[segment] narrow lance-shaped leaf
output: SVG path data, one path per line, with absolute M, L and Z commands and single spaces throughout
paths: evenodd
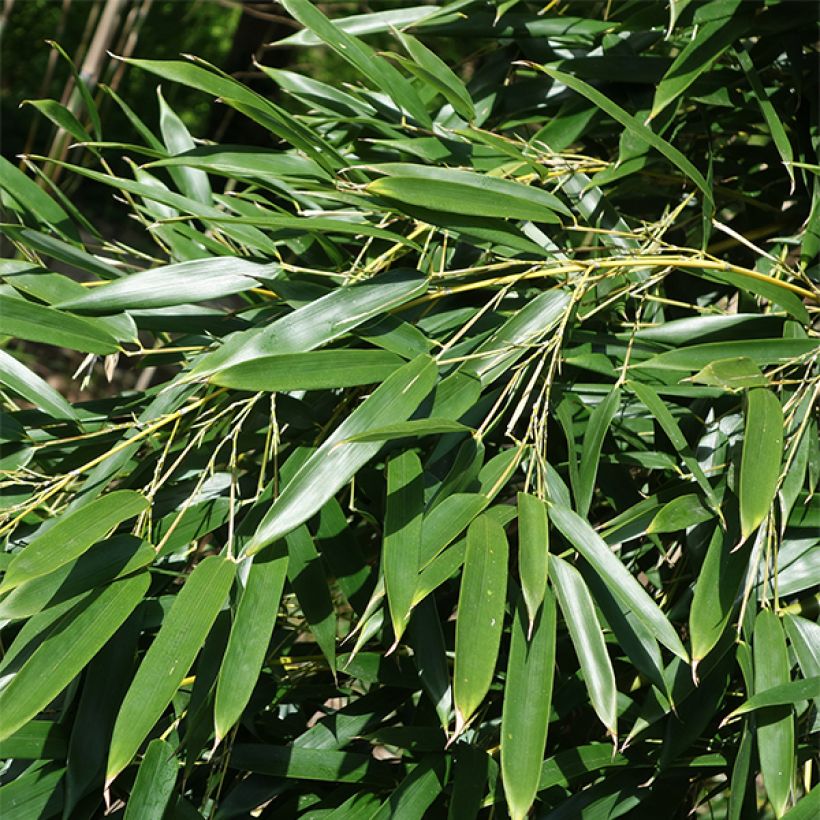
M 147 591 L 149 584 L 149 574 L 143 573 L 113 583 L 92 594 L 64 617 L 62 627 L 44 640 L 0 693 L 0 713 L 3 717 L 0 733 L 0 740 L 7 738 L 43 710 L 82 670 L 138 605 Z
M 692 452 L 680 427 L 671 412 L 655 391 L 648 385 L 635 381 L 629 381 L 629 387 L 653 415 L 677 451 L 708 499 L 710 506 L 716 510 L 720 510 L 720 502 L 706 475 Z
M 604 437 L 618 409 L 620 400 L 620 391 L 614 387 L 607 396 L 593 409 L 585 432 L 578 473 L 578 490 L 576 496 L 576 505 L 579 515 L 584 516 L 588 514 L 593 494 Z
M 404 363 L 401 358 L 390 352 L 378 350 L 325 350 L 319 351 L 268 356 L 252 359 L 217 372 L 211 379 L 213 383 L 242 390 L 257 391 L 281 391 L 330 389 L 377 383 L 383 381 Z
M 340 56 L 365 76 L 424 127 L 431 127 L 431 121 L 426 109 L 412 85 L 386 60 L 378 56 L 362 41 L 338 27 L 308 0 L 283 0 L 283 5 L 289 13 L 317 36 Z
M 508 543 L 503 528 L 489 516 L 483 514 L 473 521 L 468 530 L 466 552 L 459 599 L 456 630 L 454 681 L 454 697 L 456 712 L 455 735 L 460 734 L 488 692 L 494 673 L 503 626 L 507 581 Z
M 407 204 L 444 212 L 474 216 L 531 220 L 537 222 L 556 223 L 560 221 L 557 214 L 568 214 L 568 208 L 554 195 L 523 183 L 486 176 L 472 172 L 398 164 L 383 166 L 379 169 L 391 171 L 391 175 L 371 182 L 366 188 L 368 192 Z
M 626 128 L 637 137 L 658 151 L 695 183 L 698 189 L 702 192 L 707 203 L 713 208 L 714 201 L 711 188 L 704 177 L 686 156 L 599 91 L 580 79 L 550 67 L 537 65 L 536 67 L 554 79 L 587 98 L 607 114 Z
M 387 493 L 383 545 L 383 567 L 386 592 L 394 634 L 394 647 L 398 644 L 407 625 L 414 597 L 420 565 L 420 554 L 424 500 L 421 463 L 415 452 L 407 451 L 389 460 L 387 468 Z
M 790 706 L 771 706 L 757 715 L 757 744 L 763 782 L 776 817 L 784 816 L 789 803 L 793 779 L 795 755 L 794 739 L 794 717 Z M 755 695 L 790 682 L 790 665 L 784 632 L 779 617 L 771 609 L 764 609 L 758 615 L 755 621 L 753 638 Z
M 757 692 L 738 707 L 729 715 L 729 719 L 759 709 L 775 706 L 794 705 L 803 701 L 820 697 L 820 676 L 807 678 L 791 681 Z
M 435 365 L 429 357 L 421 355 L 395 372 L 362 403 L 334 432 L 308 460 L 282 491 L 245 549 L 247 554 L 252 554 L 306 521 L 314 514 L 339 490 L 381 449 L 382 443 L 345 443 L 351 436 L 386 424 L 407 419 L 434 387 L 437 371 Z
M 288 556 L 283 541 L 278 541 L 254 556 L 245 587 L 240 598 L 227 647 L 219 673 L 214 706 L 214 720 L 217 744 L 222 740 L 239 719 L 250 698 L 262 668 L 277 616 L 287 571 Z
M 534 622 L 529 623 L 522 601 L 518 603 L 513 621 L 510 652 L 502 713 L 501 738 L 501 768 L 505 795 L 513 820 L 522 820 L 527 814 L 534 801 L 539 785 L 551 710 L 553 681 L 555 662 L 556 616 L 555 598 L 547 589 Z
M 52 387 L 46 382 L 5 351 L 0 349 L 0 384 L 9 388 L 54 418 L 62 419 L 77 420 L 78 416 L 73 407 Z
M 617 692 L 612 664 L 608 654 L 606 644 L 590 593 L 580 573 L 571 565 L 554 555 L 551 562 L 551 579 L 556 591 L 558 600 L 578 658 L 593 708 L 611 736 L 617 739 Z
M 125 809 L 125 820 L 161 820 L 170 800 L 177 777 L 178 763 L 173 746 L 165 740 L 155 738 L 149 744 L 138 771 L 137 776 Z
M 684 93 L 700 75 L 709 70 L 716 59 L 736 40 L 745 32 L 749 25 L 749 18 L 737 18 L 733 15 L 741 4 L 741 0 L 722 0 L 720 15 L 707 21 L 698 27 L 696 36 L 681 50 L 656 88 L 652 109 L 647 121 L 654 119 L 665 108 Z
M 24 582 L 47 574 L 80 556 L 121 522 L 137 515 L 148 507 L 149 503 L 146 498 L 134 491 L 120 490 L 108 494 L 77 510 L 62 515 L 53 525 L 37 536 L 20 552 L 12 559 L 0 588 L 0 593 L 10 590 Z
M 771 390 L 761 388 L 751 390 L 747 397 L 743 446 L 741 458 L 739 488 L 741 532 L 741 539 L 745 541 L 769 513 L 774 500 L 783 452 L 783 410 L 777 397 Z
M 327 660 L 331 670 L 335 672 L 336 666 L 336 617 L 321 557 L 306 525 L 301 525 L 285 537 L 288 550 L 287 573 L 305 619 L 319 647 Z
M 189 373 L 191 377 L 206 377 L 226 368 L 264 356 L 289 354 L 315 349 L 352 330 L 361 324 L 394 308 L 422 294 L 427 288 L 426 280 L 415 271 L 397 270 L 361 283 L 337 288 L 326 295 L 310 302 L 263 328 L 239 332 L 228 337 L 221 346 L 199 358 Z
M 523 597 L 528 615 L 529 628 L 531 632 L 538 611 L 543 601 L 547 588 L 549 549 L 549 536 L 546 505 L 542 500 L 525 493 L 518 493 L 518 546 L 519 572 Z
M 83 297 L 62 303 L 58 307 L 84 313 L 102 313 L 141 308 L 153 308 L 185 304 L 219 298 L 256 287 L 261 279 L 275 278 L 279 270 L 278 264 L 262 265 L 244 259 L 231 257 L 214 257 L 206 259 L 197 259 L 147 270 L 124 277 L 115 282 L 91 289 Z
M 748 566 L 749 552 L 746 548 L 733 551 L 734 546 L 730 534 L 719 527 L 715 527 L 707 548 L 706 556 L 696 580 L 689 618 L 689 628 L 694 669 L 717 644 L 728 624 L 735 607 L 735 601 Z
M 131 761 L 141 744 L 170 702 L 201 648 L 216 617 L 224 603 L 234 577 L 235 563 L 228 559 L 216 556 L 210 556 L 197 565 L 179 592 L 156 637 L 146 653 L 121 706 L 113 731 L 106 774 L 106 783 L 110 784 Z
M 88 320 L 68 314 L 50 307 L 29 301 L 0 294 L 0 334 L 37 342 L 64 347 L 74 350 L 103 355 L 118 351 L 118 343 L 105 327 L 92 320 Z
M 160 111 L 160 128 L 166 148 L 170 154 L 175 155 L 194 149 L 195 144 L 187 128 L 180 118 L 168 105 L 158 86 L 157 95 Z M 185 195 L 204 204 L 212 204 L 212 194 L 207 174 L 201 170 L 186 167 L 170 170 Z
M 689 657 L 677 634 L 664 613 L 590 525 L 573 511 L 557 503 L 552 503 L 548 509 L 549 517 L 552 522 L 605 581 L 616 598 L 631 609 L 659 641 L 686 662 Z

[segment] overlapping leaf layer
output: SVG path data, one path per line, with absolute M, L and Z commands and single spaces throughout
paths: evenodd
M 111 92 L 134 126 L 134 144 L 111 144 L 92 109 L 79 120 L 53 101 L 38 108 L 85 146 L 63 168 L 130 211 L 137 237 L 103 236 L 46 178 L 43 158 L 0 164 L 3 228 L 11 253 L 0 262 L 0 334 L 16 341 L 0 354 L 3 397 L 0 747 L 3 818 L 100 817 L 105 805 L 129 818 L 397 818 L 546 817 L 816 816 L 820 677 L 817 388 L 818 131 L 813 3 L 737 2 L 491 3 L 475 0 L 397 8 L 331 21 L 309 0 L 282 0 L 302 29 L 282 46 L 332 49 L 358 80 L 332 86 L 304 74 L 258 66 L 270 83 L 264 94 L 198 61 L 130 60 L 130 69 L 197 89 L 260 126 L 268 142 L 255 148 L 194 140 L 161 95 L 158 113 L 136 112 Z M 78 379 L 142 368 L 141 387 L 94 400 L 67 399 L 48 380 L 48 357 L 58 347 L 86 355 Z

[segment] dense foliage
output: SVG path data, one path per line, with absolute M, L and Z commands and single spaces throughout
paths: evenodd
M 332 23 L 309 0 L 282 0 L 303 28 L 284 44 L 293 49 L 329 48 L 359 76 L 353 85 L 263 66 L 277 103 L 202 61 L 130 60 L 130 70 L 194 89 L 269 131 L 269 149 L 197 141 L 161 95 L 157 115 L 111 96 L 133 127 L 133 144 L 110 143 L 90 96 L 79 119 L 52 101 L 37 106 L 85 148 L 62 166 L 132 215 L 137 241 L 99 233 L 70 199 L 41 179 L 42 156 L 0 166 L 7 258 L 0 261 L 0 382 L 3 388 L 0 752 L 3 819 L 124 815 L 128 818 L 408 818 L 537 817 L 813 817 L 820 802 L 816 761 L 820 673 L 817 396 L 818 100 L 814 3 L 738 2 L 489 3 L 477 0 L 391 9 Z M 66 349 L 84 356 L 72 384 L 49 384 L 51 357 Z M 438 57 L 441 45 L 464 56 L 451 67 Z

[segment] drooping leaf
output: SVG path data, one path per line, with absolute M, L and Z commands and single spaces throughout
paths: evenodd
M 508 544 L 503 528 L 487 515 L 475 519 L 468 530 L 467 544 L 457 618 L 454 678 L 454 699 L 456 711 L 456 734 L 460 734 L 488 692 L 494 673 L 503 626 L 506 591 Z
M 118 713 L 111 741 L 106 772 L 106 781 L 109 785 L 131 761 L 143 741 L 170 702 L 201 648 L 214 621 L 225 600 L 234 576 L 235 566 L 234 561 L 216 556 L 211 556 L 202 561 L 189 576 L 141 663 Z
M 744 435 L 740 469 L 739 490 L 741 530 L 741 537 L 744 541 L 768 515 L 772 505 L 780 472 L 783 446 L 783 412 L 777 396 L 771 390 L 760 388 L 750 391 L 747 398 Z
M 538 790 L 552 704 L 552 692 L 555 654 L 556 614 L 555 599 L 550 591 L 546 590 L 534 622 L 528 616 L 520 600 L 514 616 L 501 723 L 501 766 L 504 790 L 511 816 L 516 820 L 527 815 Z

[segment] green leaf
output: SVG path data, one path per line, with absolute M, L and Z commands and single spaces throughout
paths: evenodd
M 715 60 L 746 31 L 750 22 L 747 18 L 735 18 L 738 8 L 742 6 L 741 0 L 717 0 L 701 8 L 705 14 L 707 8 L 713 8 L 716 13 L 710 15 L 708 21 L 698 28 L 696 35 L 678 54 L 666 73 L 657 86 L 651 112 L 646 121 L 654 119 L 662 110 L 683 94 L 701 74 L 710 70 Z
M 217 299 L 258 286 L 260 280 L 274 278 L 280 268 L 277 264 L 261 265 L 236 257 L 213 257 L 182 262 L 132 274 L 110 284 L 90 289 L 84 297 L 61 303 L 57 307 L 83 313 L 112 313 L 124 310 L 165 307 L 191 303 L 193 296 L 197 302 Z
M 456 624 L 454 682 L 454 699 L 456 711 L 456 736 L 461 733 L 488 692 L 494 673 L 503 626 L 507 581 L 508 543 L 502 526 L 486 514 L 475 519 L 469 527 Z
M 82 670 L 137 606 L 148 589 L 149 577 L 146 572 L 115 582 L 91 594 L 63 618 L 58 629 L 43 640 L 0 693 L 0 711 L 3 715 L 3 724 L 0 728 L 0 741 L 8 738 L 45 708 Z
M 389 460 L 387 467 L 387 491 L 382 556 L 385 586 L 394 634 L 394 647 L 400 641 L 408 622 L 413 603 L 420 563 L 420 554 L 424 500 L 421 463 L 415 452 L 407 451 Z
M 603 441 L 607 431 L 619 407 L 620 399 L 620 391 L 614 387 L 603 400 L 593 409 L 585 431 L 578 473 L 578 482 L 576 496 L 576 508 L 580 516 L 587 516 L 591 504 Z
M 157 90 L 160 112 L 159 124 L 165 146 L 169 154 L 176 155 L 195 149 L 195 144 L 188 130 L 182 121 L 168 105 L 158 86 Z M 208 205 L 212 204 L 212 194 L 207 175 L 201 170 L 183 167 L 176 170 L 177 183 L 184 194 L 190 198 Z
M 646 531 L 649 534 L 674 532 L 687 529 L 714 517 L 714 512 L 706 508 L 702 505 L 700 497 L 696 494 L 685 494 L 674 499 L 662 507 L 649 524 Z
M 336 615 L 328 587 L 320 555 L 306 526 L 302 525 L 286 535 L 288 558 L 287 573 L 306 622 L 318 645 L 327 660 L 332 672 L 336 670 L 336 636 L 337 630 Z
M 525 493 L 518 493 L 517 499 L 519 536 L 518 545 L 519 571 L 523 597 L 528 615 L 530 631 L 531 630 L 547 589 L 549 550 L 549 536 L 546 504 L 540 499 Z
M 569 211 L 558 198 L 538 188 L 513 181 L 477 174 L 473 172 L 397 164 L 393 166 L 377 166 L 377 170 L 389 171 L 391 175 L 371 182 L 365 187 L 367 192 L 399 202 L 443 212 L 471 216 L 519 219 L 550 223 L 560 222 L 555 213 L 567 215 Z
M 125 820 L 161 820 L 172 795 L 178 772 L 178 762 L 171 744 L 161 739 L 154 739 L 149 743 L 139 769 L 125 809 Z
M 607 114 L 622 125 L 633 135 L 655 149 L 664 156 L 695 184 L 702 193 L 710 208 L 714 210 L 714 199 L 710 186 L 702 175 L 686 156 L 596 89 L 576 77 L 546 66 L 536 65 L 534 66 L 555 80 L 587 98 Z
M 54 418 L 74 420 L 78 419 L 76 411 L 55 389 L 5 351 L 0 349 L 0 383 L 9 388 Z
M 23 583 L 47 574 L 76 559 L 120 523 L 139 514 L 149 506 L 148 500 L 137 492 L 126 490 L 120 490 L 108 494 L 75 511 L 64 514 L 57 519 L 53 525 L 37 536 L 20 552 L 16 554 L 9 565 L 0 588 L 0 592 L 5 592 Z
M 449 758 L 435 759 L 428 758 L 416 765 L 382 805 L 379 810 L 372 815 L 372 820 L 391 820 L 398 817 L 408 820 L 423 820 L 428 810 L 445 786 L 449 769 Z
M 330 389 L 377 383 L 383 381 L 404 363 L 402 359 L 390 352 L 378 350 L 326 350 L 322 351 L 266 356 L 252 359 L 217 372 L 211 379 L 212 383 L 237 389 L 253 391 L 282 391 Z
M 747 397 L 743 446 L 741 458 L 739 486 L 741 537 L 744 541 L 768 515 L 774 500 L 783 452 L 783 411 L 776 395 L 770 390 L 759 388 L 750 391 Z
M 38 220 L 50 225 L 62 235 L 73 239 L 77 237 L 77 232 L 64 209 L 38 185 L 4 157 L 0 157 L 0 190 L 8 193 L 16 203 L 18 207 L 30 213 Z
M 783 124 L 776 111 L 758 75 L 748 50 L 743 47 L 736 50 L 738 60 L 750 84 L 759 106 L 784 165 L 785 169 L 791 180 L 793 191 L 795 183 L 793 165 L 794 157 L 789 139 Z
M 653 415 L 675 448 L 703 491 L 712 509 L 719 510 L 720 506 L 718 498 L 712 486 L 695 456 L 692 452 L 684 435 L 669 409 L 652 387 L 637 381 L 629 380 L 628 386 Z
M 110 784 L 132 760 L 141 744 L 171 701 L 202 646 L 219 611 L 223 606 L 234 577 L 235 565 L 233 561 L 212 555 L 197 565 L 178 594 L 156 637 L 146 653 L 125 697 L 116 720 L 111 741 L 106 772 L 106 783 Z
M 551 578 L 584 678 L 593 708 L 611 736 L 617 739 L 617 692 L 612 664 L 607 651 L 606 644 L 590 593 L 580 573 L 571 565 L 554 555 L 551 562 Z
M 815 340 L 801 339 L 775 338 L 777 339 L 758 339 L 693 345 L 665 352 L 634 365 L 636 369 L 654 369 L 675 372 L 686 372 L 699 371 L 715 361 L 727 358 L 747 358 L 757 365 L 778 364 L 785 363 L 814 351 L 816 347 Z
M 754 362 L 747 357 L 742 356 L 737 358 L 723 359 L 711 362 L 690 378 L 692 382 L 720 387 L 733 392 L 752 387 L 768 386 L 769 382 Z
M 793 808 L 784 815 L 785 820 L 812 820 L 817 817 L 820 807 L 820 785 L 815 785 L 808 794 L 805 794 L 796 804 Z
M 283 0 L 283 5 L 290 14 L 318 37 L 322 41 L 375 85 L 423 127 L 430 128 L 432 124 L 427 110 L 412 85 L 388 62 L 374 53 L 365 43 L 337 26 L 307 0 Z
M 96 322 L 79 318 L 47 306 L 0 294 L 0 334 L 80 351 L 105 355 L 116 352 L 119 348 L 115 339 L 105 327 Z
M 791 708 L 787 706 L 771 706 L 757 716 L 757 745 L 763 782 L 776 817 L 781 818 L 786 812 L 792 787 L 795 761 L 794 732 L 794 719 Z M 754 685 L 756 694 L 790 683 L 790 665 L 784 632 L 779 618 L 771 609 L 763 609 L 757 616 L 754 626 L 753 644 L 754 658 Z
M 692 651 L 693 665 L 696 670 L 699 663 L 718 643 L 728 624 L 735 607 L 735 601 L 748 566 L 749 552 L 746 548 L 733 551 L 734 545 L 732 536 L 719 527 L 715 527 L 707 549 L 706 556 L 696 580 L 689 618 L 689 627 Z
M 67 739 L 63 729 L 57 722 L 32 720 L 26 724 L 0 743 L 0 758 L 20 760 L 64 760 L 67 752 Z
M 156 556 L 155 548 L 132 535 L 116 535 L 111 538 L 98 542 L 79 557 L 47 573 L 20 584 L 0 601 L 0 620 L 27 618 L 42 610 L 73 598 L 107 582 L 130 574 L 152 563 Z
M 345 441 L 352 442 L 382 442 L 404 438 L 413 438 L 431 435 L 472 432 L 471 428 L 451 419 L 430 417 L 425 419 L 416 419 L 400 423 L 387 425 L 362 433 L 351 436 Z
M 471 121 L 476 117 L 471 97 L 464 84 L 445 62 L 418 40 L 410 35 L 397 31 L 397 36 L 405 49 L 415 62 L 420 78 L 437 89 L 460 115 L 467 121 Z
M 385 313 L 426 292 L 427 282 L 416 271 L 398 270 L 360 283 L 335 289 L 326 295 L 310 302 L 266 326 L 232 334 L 221 346 L 201 357 L 190 371 L 189 378 L 206 377 L 232 366 L 264 356 L 304 352 L 320 347 L 353 330 L 365 322 Z
M 607 584 L 615 597 L 626 606 L 630 608 L 656 638 L 676 655 L 686 661 L 688 656 L 676 632 L 662 611 L 601 538 L 586 521 L 571 510 L 557 503 L 549 505 L 549 519 L 561 532 Z
M 785 683 L 757 692 L 729 714 L 727 720 L 758 709 L 774 706 L 794 705 L 800 702 L 820 697 L 820 676 L 815 676 Z
M 556 619 L 555 598 L 547 589 L 534 621 L 530 620 L 520 599 L 514 615 L 511 643 L 502 713 L 501 736 L 501 766 L 504 790 L 512 820 L 522 820 L 528 813 L 538 790 L 552 704 L 553 677 L 555 665 Z
M 287 575 L 288 556 L 283 541 L 277 541 L 247 561 L 252 561 L 244 589 L 238 604 L 228 643 L 219 673 L 214 706 L 214 721 L 217 744 L 221 741 L 238 721 L 251 696 L 262 668 L 276 621 L 285 580 Z
M 285 486 L 245 548 L 246 554 L 253 554 L 306 521 L 355 475 L 359 468 L 369 461 L 381 448 L 381 443 L 347 443 L 350 437 L 395 421 L 408 418 L 433 388 L 436 378 L 436 366 L 428 356 L 419 356 L 395 372 L 340 424 Z

